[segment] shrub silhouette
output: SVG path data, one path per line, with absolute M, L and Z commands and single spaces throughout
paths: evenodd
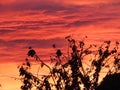
M 111 41 L 105 41 L 99 46 L 97 46 L 93 44 L 89 45 L 90 46 L 85 45 L 85 41 L 84 40 L 78 41 L 74 40 L 72 37 L 68 36 L 64 38 L 68 41 L 68 54 L 66 55 L 64 55 L 60 49 L 57 49 L 55 44 L 53 44 L 53 47 L 56 51 L 56 56 L 51 56 L 50 60 L 55 64 L 52 67 L 48 65 L 42 60 L 39 57 L 35 51 L 31 48 L 29 48 L 28 54 L 28 58 L 26 59 L 26 63 L 23 65 L 19 66 L 19 71 L 21 79 L 21 80 L 23 83 L 23 85 L 21 87 L 22 90 L 30 90 L 34 87 L 37 90 L 81 90 L 82 88 L 85 90 L 101 90 L 97 87 L 105 87 L 106 85 L 106 79 L 107 79 L 112 75 L 116 75 L 114 74 L 119 73 L 120 65 L 120 53 L 118 52 L 119 42 L 116 42 L 114 48 L 110 47 L 111 43 Z M 42 68 L 47 67 L 49 71 L 49 74 L 40 76 L 37 75 L 40 73 L 38 71 L 36 75 L 30 71 L 31 65 L 31 61 L 30 63 L 29 57 L 31 57 L 40 62 L 41 69 Z M 103 82 L 101 84 L 99 83 L 100 73 L 105 70 L 106 72 L 107 73 L 103 76 L 105 77 Z M 88 66 L 86 66 L 85 67 L 84 62 L 87 56 L 87 58 Z M 106 89 L 101 89 L 104 90 Z M 111 62 L 112 60 L 112 64 Z M 39 67 L 38 70 L 39 71 Z
M 98 90 L 120 90 L 120 73 L 114 73 L 116 74 L 107 75 L 103 80 L 100 85 L 95 89 Z

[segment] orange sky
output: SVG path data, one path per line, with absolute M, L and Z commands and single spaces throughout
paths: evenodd
M 27 52 L 27 47 L 31 46 L 35 48 L 39 54 L 39 55 L 42 59 L 46 59 L 44 57 L 51 55 L 55 51 L 52 51 L 51 47 L 53 43 L 57 44 L 59 48 L 63 48 L 66 44 L 64 37 L 68 35 L 72 35 L 75 39 L 80 39 L 87 35 L 89 43 L 96 43 L 101 42 L 105 40 L 120 41 L 119 39 L 120 35 L 120 24 L 119 26 L 120 18 L 120 0 L 66 0 L 0 0 L 0 54 L 0 64 L 1 62 L 0 68 L 4 68 L 4 70 L 0 69 L 0 74 L 8 74 L 7 72 L 11 70 L 13 70 L 10 74 L 9 72 L 9 75 L 14 75 L 18 74 L 16 68 L 14 72 L 13 68 L 14 69 L 19 63 L 23 62 Z M 15 90 L 11 85 L 11 89 L 2 87 L 2 90 Z M 9 63 L 14 66 L 10 68 L 9 67 Z M 4 78 L 0 77 L 0 81 L 4 80 L 2 79 Z

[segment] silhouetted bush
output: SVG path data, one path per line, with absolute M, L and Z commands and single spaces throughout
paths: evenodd
M 65 37 L 65 38 L 68 42 L 68 54 L 66 55 L 65 56 L 59 48 L 58 50 L 55 44 L 53 44 L 53 47 L 56 51 L 56 56 L 51 56 L 50 60 L 52 61 L 54 65 L 51 67 L 48 65 L 42 60 L 39 57 L 34 50 L 30 47 L 28 52 L 28 56 L 30 56 L 26 59 L 26 63 L 23 65 L 19 66 L 19 69 L 21 80 L 23 83 L 23 85 L 21 87 L 22 90 L 31 90 L 33 87 L 37 89 L 35 90 L 81 90 L 82 88 L 85 90 L 113 90 L 113 89 L 99 89 L 99 88 L 108 86 L 107 82 L 109 82 L 109 79 L 109 78 L 113 78 L 110 81 L 111 81 L 115 80 L 114 79 L 115 76 L 117 79 L 116 73 L 119 73 L 120 65 L 120 54 L 118 51 L 119 42 L 116 42 L 114 48 L 110 47 L 111 43 L 111 41 L 106 41 L 102 44 L 99 46 L 92 44 L 88 46 L 89 45 L 86 45 L 84 40 L 78 41 L 75 40 L 69 36 Z M 41 68 L 47 67 L 49 71 L 49 74 L 45 75 L 47 74 L 38 77 L 39 71 L 36 75 L 31 72 L 30 70 L 31 66 L 31 61 L 30 63 L 29 57 L 31 57 L 38 61 L 40 61 Z M 104 70 L 106 71 L 103 82 L 101 84 L 99 83 L 100 75 Z M 85 61 L 87 61 L 87 66 L 84 65 Z M 112 82 L 109 84 L 111 85 L 113 83 Z M 87 60 L 85 59 L 87 56 Z M 114 90 L 118 90 L 119 89 L 115 89 Z M 119 85 L 115 84 L 117 85 L 116 87 Z M 115 85 L 114 83 L 113 86 Z
M 116 74 L 111 74 L 106 76 L 101 83 L 96 89 L 97 90 L 120 90 L 120 73 L 114 73 Z

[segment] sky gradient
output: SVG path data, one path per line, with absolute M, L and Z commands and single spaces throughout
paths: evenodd
M 9 64 L 12 65 L 11 70 L 16 67 L 17 69 L 17 64 L 19 64 L 19 62 L 24 62 L 24 58 L 26 57 L 27 49 L 31 45 L 37 52 L 40 57 L 44 60 L 46 60 L 46 56 L 52 55 L 55 52 L 52 48 L 52 44 L 57 44 L 58 48 L 60 48 L 65 49 L 65 45 L 67 45 L 67 41 L 65 39 L 66 36 L 70 35 L 76 39 L 80 39 L 87 35 L 88 37 L 89 38 L 85 41 L 91 43 L 97 43 L 101 42 L 105 40 L 110 40 L 114 42 L 119 41 L 120 35 L 120 0 L 0 0 L 0 54 L 0 68 L 3 68 L 3 64 L 5 69 L 5 70 L 0 69 L 0 73 L 1 75 L 5 74 L 8 70 Z M 9 89 L 11 88 L 4 89 L 4 87 L 3 86 L 2 90 L 16 90 L 14 89 Z M 15 71 L 15 76 L 17 73 L 17 71 Z M 2 78 L 0 78 L 0 81 L 2 81 Z

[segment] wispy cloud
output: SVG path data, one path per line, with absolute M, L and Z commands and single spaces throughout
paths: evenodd
M 1 55 L 5 56 L 11 53 L 7 53 L 7 50 L 10 50 L 14 48 L 13 52 L 14 54 L 17 52 L 30 45 L 37 48 L 41 48 L 42 50 L 50 48 L 53 43 L 60 43 L 59 45 L 61 48 L 64 47 L 64 37 L 68 35 L 75 35 L 76 38 L 88 35 L 90 39 L 89 40 L 97 41 L 98 40 L 95 40 L 100 38 L 102 40 L 111 38 L 113 40 L 118 40 L 118 35 L 120 27 L 119 25 L 120 17 L 120 2 L 116 2 L 112 0 L 104 1 L 106 0 L 97 0 L 99 1 L 91 0 L 90 2 L 86 2 L 89 0 L 82 1 L 74 0 L 67 1 L 69 0 L 60 0 L 62 1 L 56 0 L 18 0 L 20 1 L 16 0 L 10 2 L 6 4 L 1 3 L 0 6 L 1 13 L 0 16 L 0 39 Z

